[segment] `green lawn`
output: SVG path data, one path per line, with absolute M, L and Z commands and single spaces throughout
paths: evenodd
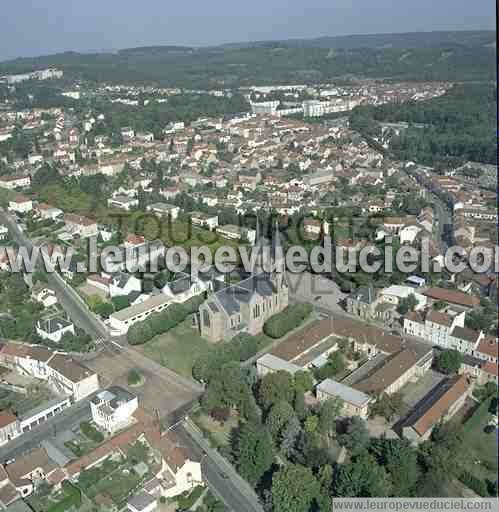
M 466 422 L 463 427 L 465 445 L 470 453 L 469 464 L 467 468 L 472 474 L 481 479 L 486 478 L 493 479 L 497 479 L 498 463 L 498 443 L 497 430 L 489 434 L 485 433 L 483 429 L 487 424 L 491 416 L 488 411 L 491 398 L 480 405 L 473 415 Z M 475 464 L 475 460 L 480 460 L 481 464 Z
M 192 368 L 197 358 L 213 350 L 214 345 L 201 337 L 195 329 L 191 327 L 191 319 L 189 318 L 180 324 L 166 333 L 155 337 L 150 341 L 143 345 L 142 349 L 145 355 L 166 367 L 184 376 L 192 378 Z
M 201 413 L 196 415 L 194 419 L 195 423 L 199 426 L 201 430 L 207 433 L 214 444 L 218 447 L 228 445 L 230 442 L 230 435 L 232 430 L 238 426 L 239 419 L 236 413 L 232 414 L 229 418 L 223 425 L 214 420 L 211 416 Z

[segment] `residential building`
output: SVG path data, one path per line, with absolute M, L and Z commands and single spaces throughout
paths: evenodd
M 358 390 L 338 382 L 332 379 L 326 379 L 316 387 L 316 395 L 319 402 L 325 401 L 329 399 L 335 399 L 339 398 L 342 402 L 341 416 L 348 417 L 357 416 L 365 420 L 368 418 L 368 406 L 373 400 L 370 396 Z
M 191 212 L 190 217 L 193 225 L 203 227 L 208 229 L 211 231 L 218 227 L 218 215 L 210 215 L 199 212 Z
M 130 326 L 142 321 L 152 314 L 161 312 L 169 306 L 172 302 L 171 298 L 161 294 L 152 297 L 139 304 L 134 305 L 113 313 L 109 316 L 109 324 L 112 330 L 119 335 L 123 335 L 127 333 Z
M 70 334 L 71 335 L 75 335 L 74 324 L 69 320 L 59 317 L 54 317 L 44 320 L 39 320 L 36 325 L 36 333 L 42 338 L 51 341 L 55 343 L 59 343 L 64 335 Z
M 153 213 L 159 217 L 169 217 L 173 222 L 177 219 L 180 211 L 180 207 L 166 203 L 155 203 L 147 206 L 147 210 Z
M 64 214 L 64 221 L 67 232 L 74 236 L 79 236 L 80 238 L 84 238 L 96 235 L 98 234 L 98 229 L 97 222 L 93 220 L 86 217 L 73 214 Z
M 372 320 L 375 316 L 377 301 L 377 296 L 374 288 L 371 284 L 367 286 L 361 286 L 350 294 L 346 299 L 346 306 L 347 312 L 364 320 Z
M 0 177 L 0 188 L 8 189 L 9 190 L 14 190 L 20 188 L 28 188 L 31 184 L 31 180 L 30 176 L 16 175 L 18 176 L 10 176 L 6 175 Z
M 57 304 L 58 300 L 54 290 L 47 285 L 39 281 L 32 287 L 31 293 L 31 298 L 35 301 L 40 303 L 46 308 L 50 307 Z
M 138 198 L 121 195 L 117 195 L 107 200 L 108 207 L 113 208 L 121 209 L 129 211 L 138 207 L 139 206 L 139 202 Z
M 17 417 L 13 414 L 9 412 L 0 412 L 0 446 L 2 446 L 21 434 L 21 431 Z
M 437 302 L 441 301 L 465 311 L 470 310 L 478 306 L 480 301 L 478 297 L 466 294 L 460 291 L 443 288 L 433 287 L 426 290 L 422 293 L 432 302 Z
M 129 499 L 127 503 L 127 512 L 154 512 L 157 508 L 157 499 L 149 493 L 143 491 L 136 494 Z
M 425 313 L 415 311 L 408 314 L 404 319 L 403 327 L 406 334 L 422 338 L 430 342 L 432 345 L 436 345 L 446 349 L 454 348 L 455 340 L 450 336 L 456 327 L 464 328 L 465 313 L 463 312 L 453 315 L 440 311 L 430 310 Z M 457 336 L 460 331 L 455 331 Z
M 452 418 L 457 411 L 462 407 L 467 397 L 471 391 L 471 385 L 466 375 L 460 375 L 443 381 L 418 403 L 405 421 L 402 429 L 404 437 L 414 443 L 418 443 L 429 438 L 433 429 L 438 423 L 447 421 Z
M 9 201 L 8 209 L 16 213 L 24 214 L 33 211 L 33 203 L 31 199 L 23 195 L 19 194 L 11 201 Z
M 134 395 L 121 387 L 113 386 L 98 393 L 90 402 L 90 406 L 92 415 L 92 419 L 98 427 L 110 434 L 114 434 L 119 430 L 126 428 L 134 421 L 133 414 L 138 409 L 138 398 Z
M 406 384 L 410 382 L 414 382 L 426 372 L 430 367 L 432 363 L 433 357 L 432 349 L 428 346 L 428 350 L 423 354 L 419 354 L 412 350 L 406 348 L 395 354 L 390 356 L 378 367 L 364 379 L 355 384 L 355 388 L 365 393 L 378 397 L 384 394 L 392 394 L 396 393 Z

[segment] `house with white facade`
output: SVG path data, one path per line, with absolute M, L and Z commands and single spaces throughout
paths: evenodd
M 51 341 L 55 343 L 59 343 L 64 335 L 68 334 L 75 335 L 74 324 L 70 321 L 60 317 L 55 317 L 38 321 L 36 325 L 36 333 L 42 338 Z
M 44 308 L 47 308 L 57 304 L 58 300 L 54 290 L 48 286 L 38 281 L 34 286 L 31 291 L 31 297 L 33 300 L 42 304 Z
M 2 188 L 10 190 L 14 190 L 20 188 L 25 188 L 31 186 L 31 180 L 30 176 L 24 176 L 0 176 L 0 188 Z
M 19 194 L 11 201 L 9 203 L 8 209 L 16 213 L 24 214 L 29 212 L 33 210 L 33 203 L 31 199 L 23 195 Z
M 218 227 L 218 215 L 210 215 L 200 212 L 191 212 L 190 217 L 193 225 L 206 228 L 212 231 Z
M 127 390 L 117 386 L 113 386 L 98 393 L 90 402 L 92 419 L 98 427 L 110 434 L 114 434 L 119 430 L 126 428 L 134 421 L 133 414 L 138 409 L 138 398 Z
M 108 199 L 107 202 L 108 207 L 113 208 L 129 211 L 138 207 L 139 205 L 139 200 L 135 197 L 131 197 L 123 195 L 118 195 Z
M 451 338 L 451 333 L 458 327 L 464 328 L 465 316 L 465 312 L 452 315 L 448 313 L 432 310 L 426 313 L 422 313 L 417 311 L 413 311 L 406 316 L 403 324 L 404 332 L 410 335 L 422 338 L 435 345 L 437 345 L 445 349 L 451 349 L 455 343 Z
M 74 236 L 78 236 L 82 238 L 93 236 L 98 234 L 98 227 L 97 222 L 93 220 L 86 217 L 73 214 L 65 214 L 64 217 L 64 221 L 67 232 Z
M 166 203 L 154 203 L 147 206 L 146 210 L 152 213 L 159 217 L 169 217 L 173 221 L 177 219 L 180 212 L 180 208 L 174 205 Z

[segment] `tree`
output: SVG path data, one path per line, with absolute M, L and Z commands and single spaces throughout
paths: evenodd
M 339 398 L 333 398 L 325 401 L 321 404 L 319 411 L 319 421 L 318 428 L 320 433 L 328 438 L 328 440 L 333 436 L 336 431 L 336 421 L 342 411 L 343 405 L 343 401 Z
M 309 512 L 313 503 L 320 496 L 320 485 L 310 469 L 299 465 L 289 464 L 280 469 L 273 477 L 271 490 L 273 509 L 276 512 Z
M 263 475 L 271 466 L 273 462 L 273 449 L 271 436 L 266 430 L 257 425 L 246 424 L 242 428 L 240 432 L 238 447 L 238 470 L 242 477 L 254 486 L 258 483 Z
M 289 403 L 285 401 L 279 401 L 272 406 L 266 419 L 265 423 L 272 437 L 276 442 L 279 440 L 282 433 L 291 419 L 294 415 L 293 409 Z
M 114 311 L 119 311 L 126 308 L 130 306 L 130 304 L 129 300 L 127 296 L 117 296 L 112 298 L 112 304 L 114 307 Z
M 412 293 L 405 298 L 402 298 L 399 302 L 397 309 L 397 312 L 401 315 L 406 315 L 409 311 L 413 311 L 416 306 L 417 306 L 418 302 L 414 294 Z
M 112 304 L 106 302 L 102 302 L 104 303 L 97 304 L 94 309 L 93 311 L 97 314 L 106 319 L 114 312 L 114 308 Z
M 400 416 L 404 411 L 404 405 L 402 393 L 387 394 L 385 393 L 379 396 L 371 407 L 370 412 L 372 416 L 380 416 L 384 418 L 388 421 L 390 421 L 396 416 Z
M 384 468 L 378 465 L 373 456 L 365 450 L 354 457 L 352 463 L 341 465 L 337 473 L 333 487 L 334 495 L 342 497 L 385 497 L 390 495 L 390 482 L 387 474 Z
M 283 371 L 279 371 L 274 373 L 268 374 L 261 380 L 258 392 L 258 400 L 261 406 L 267 411 L 274 403 L 281 401 L 292 402 L 294 397 L 294 388 L 293 377 L 287 372 Z
M 312 434 L 316 432 L 318 428 L 319 418 L 315 415 L 310 415 L 305 421 L 304 425 L 304 429 L 307 433 Z
M 349 419 L 345 432 L 338 436 L 338 441 L 340 445 L 346 447 L 352 454 L 356 454 L 364 450 L 369 445 L 369 433 L 367 429 L 365 421 L 358 417 L 353 417 Z
M 327 363 L 323 366 L 315 370 L 314 375 L 317 380 L 323 380 L 334 377 L 340 373 L 345 370 L 345 363 L 343 354 L 339 351 L 336 351 L 329 355 Z
M 304 393 L 310 391 L 313 387 L 314 382 L 313 375 L 308 371 L 299 371 L 294 374 L 294 384 L 296 392 L 300 391 Z
M 295 413 L 298 419 L 302 421 L 307 417 L 308 413 L 308 409 L 305 400 L 305 396 L 303 392 L 296 390 L 293 405 Z
M 458 373 L 463 361 L 463 357 L 462 353 L 454 349 L 442 351 L 439 356 L 437 362 L 438 369 L 447 375 L 456 374 Z
M 300 435 L 302 431 L 300 424 L 297 417 L 293 416 L 289 421 L 285 429 L 282 433 L 280 447 L 283 454 L 289 459 L 294 454 L 297 442 Z
M 412 447 L 408 441 L 395 439 L 381 439 L 373 441 L 371 449 L 376 455 L 380 464 L 384 466 L 390 477 L 392 484 L 392 495 L 396 497 L 411 497 L 415 496 L 416 489 L 419 475 L 419 470 L 416 450 Z

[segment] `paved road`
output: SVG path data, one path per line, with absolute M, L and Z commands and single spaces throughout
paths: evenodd
M 95 339 L 106 339 L 110 336 L 106 327 L 88 308 L 84 301 L 64 279 L 58 273 L 54 272 L 48 274 L 49 283 L 56 293 L 60 302 L 75 324 L 81 328 Z M 6 224 L 16 242 L 21 246 L 26 246 L 28 250 L 32 250 L 33 246 L 31 242 L 21 230 L 11 216 L 6 213 L 4 209 L 0 209 L 0 222 Z M 40 266 L 42 261 L 38 261 Z
M 48 439 L 56 434 L 66 430 L 70 430 L 82 422 L 91 418 L 91 412 L 89 404 L 91 396 L 72 406 L 28 432 L 25 433 L 19 437 L 12 440 L 7 444 L 0 448 L 0 462 L 4 463 L 6 460 L 14 459 L 40 445 L 41 441 Z
M 260 503 L 256 494 L 249 484 L 241 478 L 231 464 L 226 461 L 218 452 L 212 449 L 195 425 L 188 421 L 177 426 L 174 430 L 179 440 L 185 447 L 197 460 L 201 460 L 203 475 L 213 493 L 223 501 L 229 509 L 235 512 L 263 512 L 263 508 Z

